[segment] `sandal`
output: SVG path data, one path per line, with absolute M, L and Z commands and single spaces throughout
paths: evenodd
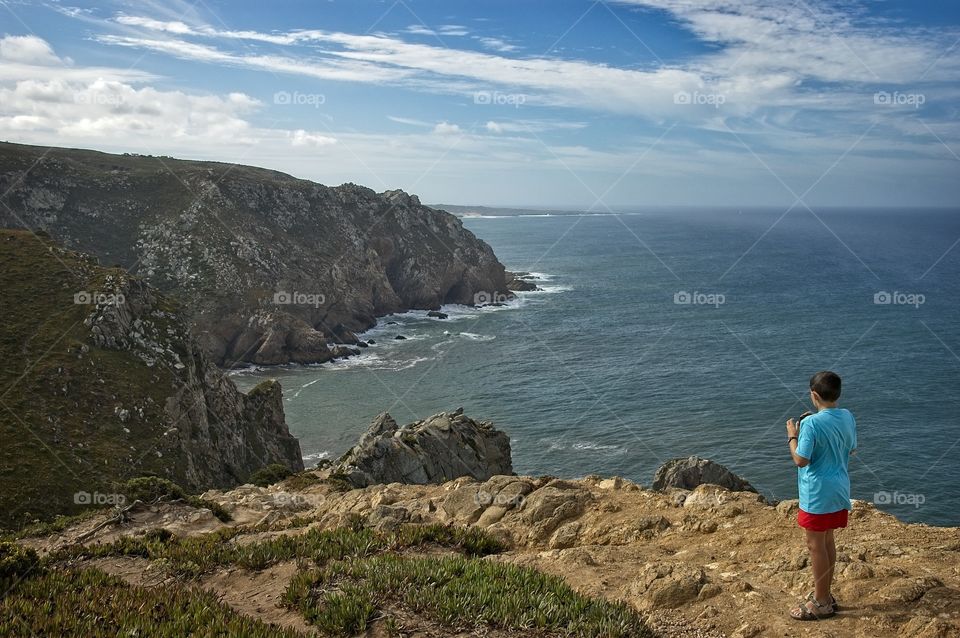
M 811 593 L 806 600 L 802 601 L 800 606 L 791 610 L 789 615 L 794 619 L 800 621 L 814 621 L 826 619 L 833 617 L 836 612 L 832 604 L 821 605 Z M 808 605 L 812 602 L 812 608 Z
M 831 592 L 830 603 L 835 613 L 836 612 L 840 612 L 841 610 L 840 606 Z M 814 596 L 814 591 L 810 590 L 812 591 L 808 593 L 807 601 Z

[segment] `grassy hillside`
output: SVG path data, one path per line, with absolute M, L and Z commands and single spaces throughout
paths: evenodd
M 4 363 L 0 368 L 0 438 L 5 443 L 0 449 L 0 526 L 16 526 L 57 513 L 77 513 L 90 506 L 74 502 L 74 493 L 110 493 L 112 478 L 162 472 L 172 461 L 161 456 L 167 448 L 163 441 L 162 412 L 164 398 L 174 380 L 167 369 L 146 366 L 131 353 L 90 347 L 89 330 L 83 323 L 91 308 L 74 302 L 74 294 L 110 289 L 109 280 L 124 276 L 121 270 L 98 267 L 93 263 L 27 231 L 0 231 L 0 283 L 5 311 L 0 339 L 0 354 Z M 136 416 L 120 420 L 118 408 Z
M 78 514 L 94 506 L 118 504 L 118 484 L 135 476 L 158 475 L 193 489 L 238 484 L 263 465 L 280 462 L 293 469 L 303 468 L 298 445 L 285 428 L 279 387 L 271 383 L 244 396 L 201 356 L 175 304 L 120 269 L 102 267 L 87 256 L 64 249 L 45 236 L 24 231 L 0 230 L 0 291 L 4 311 L 0 342 L 0 496 L 0 527 L 15 528 L 59 514 Z

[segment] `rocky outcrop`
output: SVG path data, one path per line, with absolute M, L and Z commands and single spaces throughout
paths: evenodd
M 352 184 L 331 187 L 254 167 L 0 143 L 0 186 L 6 206 L 0 209 L 0 225 L 44 230 L 69 247 L 96 255 L 102 262 L 136 270 L 150 285 L 183 301 L 197 338 L 216 364 L 227 365 L 244 362 L 264 364 L 321 362 L 356 352 L 340 346 L 356 344 L 355 333 L 373 325 L 378 316 L 410 309 L 434 310 L 447 303 L 473 304 L 477 295 L 495 299 L 510 297 L 506 273 L 488 245 L 474 236 L 454 215 L 422 205 L 416 197 L 397 190 L 380 193 Z
M 506 282 L 507 289 L 513 291 L 536 291 L 540 288 L 535 284 L 533 274 L 526 272 L 508 272 L 506 274 L 507 281 Z
M 82 494 L 111 493 L 111 484 L 140 475 L 159 475 L 192 490 L 236 486 L 266 464 L 280 463 L 295 471 L 304 469 L 299 444 L 286 427 L 280 385 L 268 380 L 244 395 L 207 356 L 173 302 L 143 281 L 117 268 L 101 268 L 95 260 L 23 231 L 1 231 L 0 238 L 4 298 L 18 310 L 4 328 L 10 339 L 1 343 L 6 368 L 22 376 L 4 399 L 17 420 L 3 420 L 0 484 L 0 499 L 18 498 L 17 508 L 4 501 L 1 510 L 26 516 L 74 512 L 88 504 Z M 37 474 L 27 469 L 47 466 L 47 471 Z
M 724 466 L 713 461 L 695 456 L 674 459 L 664 464 L 656 471 L 652 488 L 658 490 L 663 490 L 669 488 L 676 488 L 691 490 L 702 484 L 711 484 L 721 486 L 731 491 L 742 491 L 757 492 L 754 488 L 745 480 L 733 473 Z
M 356 487 L 384 483 L 431 484 L 445 482 L 465 475 L 482 481 L 499 474 L 513 474 L 509 437 L 503 432 L 496 429 L 488 422 L 478 422 L 465 416 L 462 409 L 437 415 L 400 427 L 389 414 L 383 413 L 377 417 L 355 447 L 341 458 L 334 470 Z

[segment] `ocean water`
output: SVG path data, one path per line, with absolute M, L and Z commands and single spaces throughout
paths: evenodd
M 960 446 L 960 244 L 960 212 L 917 210 L 829 210 L 816 212 L 775 210 L 673 210 L 614 215 L 467 218 L 464 225 L 489 243 L 509 270 L 536 272 L 544 292 L 524 293 L 505 307 L 450 307 L 448 320 L 430 319 L 421 311 L 386 318 L 366 336 L 378 342 L 356 358 L 322 365 L 239 371 L 233 378 L 244 389 L 269 376 L 282 381 L 288 423 L 301 442 L 307 462 L 340 455 L 352 445 L 377 413 L 388 410 L 401 424 L 462 406 L 474 418 L 490 420 L 511 435 L 516 472 L 574 477 L 587 474 L 620 475 L 649 486 L 655 469 L 668 459 L 696 454 L 722 462 L 773 499 L 796 498 L 796 473 L 787 451 L 784 421 L 806 410 L 808 378 L 819 369 L 834 369 L 845 379 L 841 405 L 850 408 L 858 419 L 859 449 L 850 466 L 854 497 L 873 501 L 905 520 L 960 526 L 960 488 L 957 484 Z

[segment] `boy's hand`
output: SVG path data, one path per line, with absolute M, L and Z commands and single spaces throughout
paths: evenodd
M 787 420 L 786 425 L 786 429 L 788 437 L 798 437 L 799 433 L 799 422 L 792 418 Z

